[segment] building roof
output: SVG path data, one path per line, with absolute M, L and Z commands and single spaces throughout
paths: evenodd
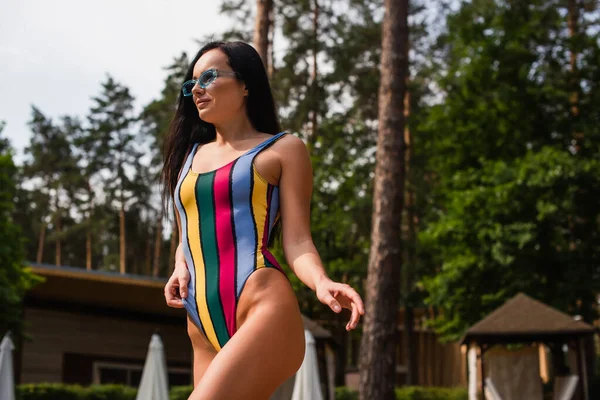
M 547 340 L 564 339 L 564 337 L 591 334 L 595 332 L 595 327 L 576 319 L 541 302 L 530 297 L 523 293 L 519 293 L 480 321 L 468 329 L 461 342 L 492 343 L 504 343 L 527 342 Z
M 35 273 L 46 278 L 45 282 L 31 289 L 26 295 L 25 304 L 30 306 L 43 307 L 63 307 L 68 306 L 84 312 L 113 312 L 152 319 L 159 318 L 163 320 L 167 318 L 185 321 L 186 313 L 184 309 L 178 309 L 167 306 L 164 297 L 164 289 L 167 279 L 130 274 L 121 274 L 117 272 L 94 270 L 87 270 L 83 268 L 30 263 L 29 267 Z M 304 325 L 312 334 L 315 338 L 327 339 L 332 337 L 331 333 L 316 322 L 302 315 Z
M 45 278 L 45 282 L 31 289 L 26 296 L 26 304 L 62 303 L 68 305 L 75 305 L 84 310 L 100 309 L 151 316 L 180 317 L 185 319 L 185 310 L 167 307 L 163 295 L 164 287 L 167 281 L 165 278 L 156 278 L 115 272 L 95 270 L 87 270 L 82 268 L 44 264 L 29 264 L 32 271 Z
M 327 339 L 333 337 L 330 331 L 324 328 L 315 321 L 310 319 L 303 314 L 302 313 L 302 318 L 304 323 L 304 327 L 309 330 L 314 337 L 320 339 Z

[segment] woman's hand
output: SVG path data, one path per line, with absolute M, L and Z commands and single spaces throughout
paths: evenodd
M 318 299 L 323 303 L 329 305 L 332 310 L 337 313 L 341 312 L 340 306 L 348 309 L 352 311 L 352 314 L 350 320 L 346 326 L 347 331 L 355 328 L 360 318 L 360 315 L 364 315 L 364 307 L 363 302 L 360 296 L 350 285 L 342 283 L 335 282 L 329 279 L 322 279 L 316 286 L 316 294 Z
M 168 306 L 176 308 L 183 308 L 184 306 L 181 298 L 187 298 L 187 291 L 188 283 L 190 279 L 190 275 L 185 261 L 177 261 L 172 275 L 165 286 L 164 293 L 166 300 Z

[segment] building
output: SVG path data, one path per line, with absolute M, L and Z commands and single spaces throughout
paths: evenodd
M 58 267 L 51 265 L 31 264 L 32 271 L 45 278 L 45 282 L 30 290 L 25 297 L 23 308 L 26 331 L 30 338 L 24 342 L 15 355 L 15 376 L 18 383 L 53 382 L 88 384 L 119 383 L 138 386 L 151 335 L 156 332 L 160 334 L 164 345 L 170 385 L 187 385 L 192 383 L 192 350 L 187 331 L 185 310 L 168 307 L 165 302 L 163 293 L 166 279 L 68 267 Z M 304 318 L 306 328 L 316 337 L 318 347 L 331 340 L 331 334 L 308 318 Z M 325 365 L 325 360 L 320 360 L 320 364 Z

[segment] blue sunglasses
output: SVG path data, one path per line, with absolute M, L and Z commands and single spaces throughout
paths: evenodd
M 213 68 L 207 70 L 202 73 L 198 79 L 194 79 L 184 82 L 182 86 L 182 90 L 183 96 L 187 97 L 192 96 L 192 91 L 193 87 L 197 84 L 204 89 L 217 79 L 217 77 L 222 76 L 233 76 L 241 80 L 241 76 L 238 72 L 232 71 L 228 71 L 218 70 Z

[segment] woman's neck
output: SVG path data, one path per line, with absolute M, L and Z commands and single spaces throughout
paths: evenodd
M 239 118 L 234 118 L 219 124 L 215 124 L 216 134 L 215 142 L 220 145 L 228 143 L 233 143 L 252 137 L 258 133 L 254 128 L 247 117 L 245 115 Z

